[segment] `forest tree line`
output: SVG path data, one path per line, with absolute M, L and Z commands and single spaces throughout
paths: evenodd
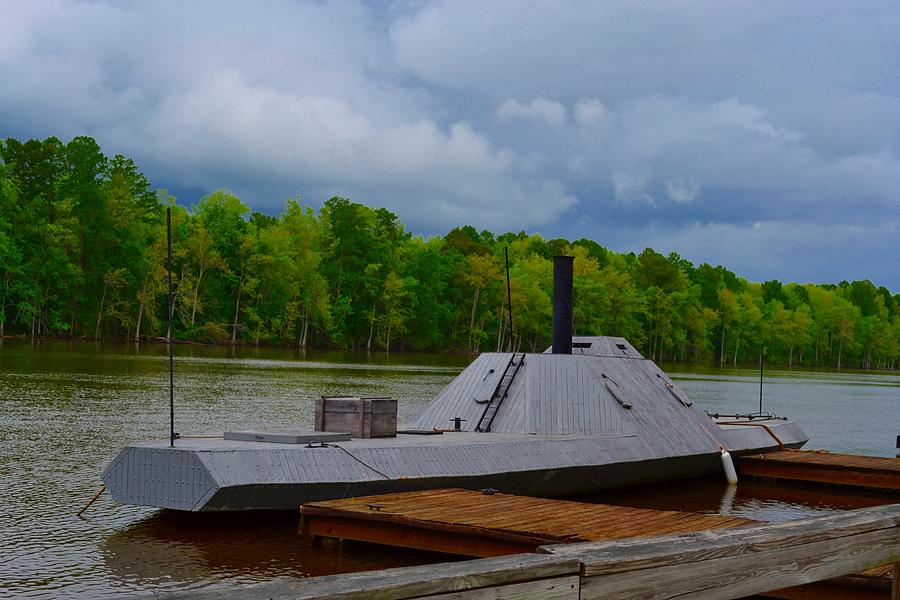
M 593 240 L 547 239 L 522 232 L 497 234 L 464 226 L 428 239 L 408 233 L 394 213 L 334 197 L 317 211 L 291 198 L 277 217 L 251 211 L 239 198 L 223 189 L 209 194 L 188 209 L 151 184 L 129 157 L 107 157 L 91 137 L 77 137 L 65 144 L 53 136 L 44 140 L 0 140 L 0 335 L 140 340 L 167 337 L 166 207 L 172 207 L 175 339 L 238 344 L 290 344 L 298 347 L 430 351 L 544 350 L 551 338 L 552 255 L 574 255 L 574 326 L 576 334 L 625 336 L 647 356 L 659 361 L 715 361 L 729 364 L 754 363 L 765 346 L 767 361 L 792 365 L 896 369 L 900 346 L 900 296 L 867 280 L 822 285 L 748 281 L 721 266 L 695 265 L 674 253 L 664 256 L 648 248 L 639 254 L 611 252 Z M 509 253 L 514 328 L 510 332 L 503 250 Z

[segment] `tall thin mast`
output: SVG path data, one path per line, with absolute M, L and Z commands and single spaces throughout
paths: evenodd
M 508 297 L 509 330 L 509 349 L 510 351 L 514 350 L 513 329 L 513 322 L 511 298 L 510 274 L 509 269 L 508 246 L 504 248 L 505 252 L 506 273 L 506 277 Z
M 760 356 L 759 361 L 760 369 L 759 392 L 759 414 L 762 415 L 763 409 L 763 381 L 764 349 L 764 345 L 761 345 L 760 350 Z
M 167 342 L 169 355 L 169 379 L 170 413 L 170 447 L 174 447 L 175 436 L 174 419 L 174 359 L 173 328 L 172 324 L 173 318 L 172 275 L 172 246 L 171 223 L 171 207 L 167 207 L 167 265 L 168 287 L 168 309 L 167 313 L 168 325 L 168 338 Z

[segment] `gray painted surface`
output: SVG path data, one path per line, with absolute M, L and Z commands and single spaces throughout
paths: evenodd
M 164 442 L 139 443 L 124 449 L 102 475 L 111 493 L 119 502 L 196 511 L 280 508 L 295 509 L 304 501 L 443 486 L 472 487 L 490 486 L 506 492 L 545 496 L 581 494 L 601 489 L 695 475 L 720 469 L 719 453 L 721 446 L 736 454 L 777 448 L 779 442 L 766 429 L 756 426 L 718 426 L 698 408 L 684 403 L 686 397 L 654 363 L 644 358 L 622 338 L 574 338 L 573 355 L 527 354 L 494 421 L 491 434 L 473 431 L 486 405 L 483 401 L 513 356 L 508 353 L 483 353 L 436 397 L 409 427 L 416 429 L 446 428 L 453 417 L 464 418 L 463 431 L 433 436 L 405 435 L 389 438 L 355 439 L 308 449 L 305 445 L 206 439 L 181 439 L 173 450 Z M 787 421 L 765 421 L 783 444 L 797 448 L 808 440 L 799 427 Z M 619 401 L 608 391 L 614 385 Z

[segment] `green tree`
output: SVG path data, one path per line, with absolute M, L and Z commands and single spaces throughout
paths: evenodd
M 197 264 L 197 275 L 191 321 L 193 327 L 202 277 L 209 271 L 207 285 L 211 297 L 219 299 L 229 298 L 229 302 L 216 302 L 219 311 L 215 316 L 217 321 L 229 323 L 231 344 L 236 344 L 238 330 L 241 325 L 241 302 L 245 293 L 248 266 L 256 250 L 257 236 L 250 229 L 247 219 L 251 210 L 236 196 L 223 188 L 205 196 L 193 210 L 198 229 L 198 234 L 203 241 L 209 240 L 208 253 L 204 243 L 196 246 L 200 253 Z
M 809 344 L 811 336 L 810 333 L 813 323 L 810 309 L 806 304 L 802 304 L 792 311 L 791 315 L 790 332 L 790 344 L 788 365 L 792 367 L 793 363 L 794 349 L 799 347 L 800 351 L 799 361 L 802 362 L 803 354 L 803 349 Z
M 333 338 L 344 344 L 352 341 L 352 347 L 359 347 L 362 336 L 366 339 L 366 347 L 371 347 L 374 324 L 378 316 L 377 297 L 383 289 L 386 277 L 395 267 L 395 256 L 393 251 L 400 241 L 409 238 L 396 216 L 385 209 L 374 209 L 336 197 L 326 201 L 321 211 L 324 255 L 323 269 L 333 298 L 345 308 L 339 328 L 332 330 Z
M 859 319 L 859 308 L 840 297 L 836 297 L 833 311 L 831 313 L 831 322 L 832 330 L 838 335 L 838 348 L 837 361 L 836 365 L 839 370 L 842 366 L 842 359 L 845 346 L 852 348 L 855 343 L 855 326 Z
M 497 284 L 500 280 L 500 264 L 498 259 L 490 254 L 471 254 L 466 257 L 466 270 L 462 278 L 470 287 L 472 291 L 472 297 L 468 331 L 468 348 L 476 351 L 482 340 L 483 329 L 477 326 L 477 321 L 479 302 L 482 293 L 490 284 Z
M 734 292 L 727 288 L 723 288 L 718 291 L 719 307 L 719 315 L 721 323 L 720 364 L 724 364 L 726 357 L 726 333 L 730 326 L 738 321 L 740 308 Z
M 550 260 L 536 253 L 531 253 L 511 266 L 511 283 L 512 303 L 516 317 L 514 351 L 520 351 L 524 348 L 529 351 L 541 350 L 549 344 L 548 328 L 552 315 L 551 291 L 553 266 Z M 485 284 L 498 281 L 499 277 L 495 275 L 490 279 L 486 279 Z

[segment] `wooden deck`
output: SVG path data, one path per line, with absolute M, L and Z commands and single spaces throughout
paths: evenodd
M 457 489 L 439 489 L 319 502 L 304 504 L 301 509 L 301 534 L 378 543 L 476 557 L 486 557 L 533 551 L 541 545 L 663 535 L 733 527 L 755 523 L 748 519 L 546 499 L 496 493 L 489 495 L 476 491 Z
M 890 490 L 900 490 L 900 458 L 887 458 L 827 453 L 823 451 L 792 451 L 788 450 L 741 457 L 739 463 L 740 474 L 768 478 Z
M 662 600 L 731 600 L 827 580 L 895 563 L 895 574 L 900 570 L 900 503 L 787 522 L 650 537 L 543 546 L 538 552 L 367 572 L 309 578 L 287 578 L 256 585 L 176 592 L 167 598 L 188 600 L 226 600 L 251 597 L 291 600 L 516 600 L 527 598 L 567 600 L 631 600 L 635 598 Z M 895 577 L 893 590 L 881 592 L 884 599 L 900 600 L 900 577 Z M 820 589 L 806 600 L 845 598 Z M 801 596 L 772 593 L 778 597 L 796 598 Z

